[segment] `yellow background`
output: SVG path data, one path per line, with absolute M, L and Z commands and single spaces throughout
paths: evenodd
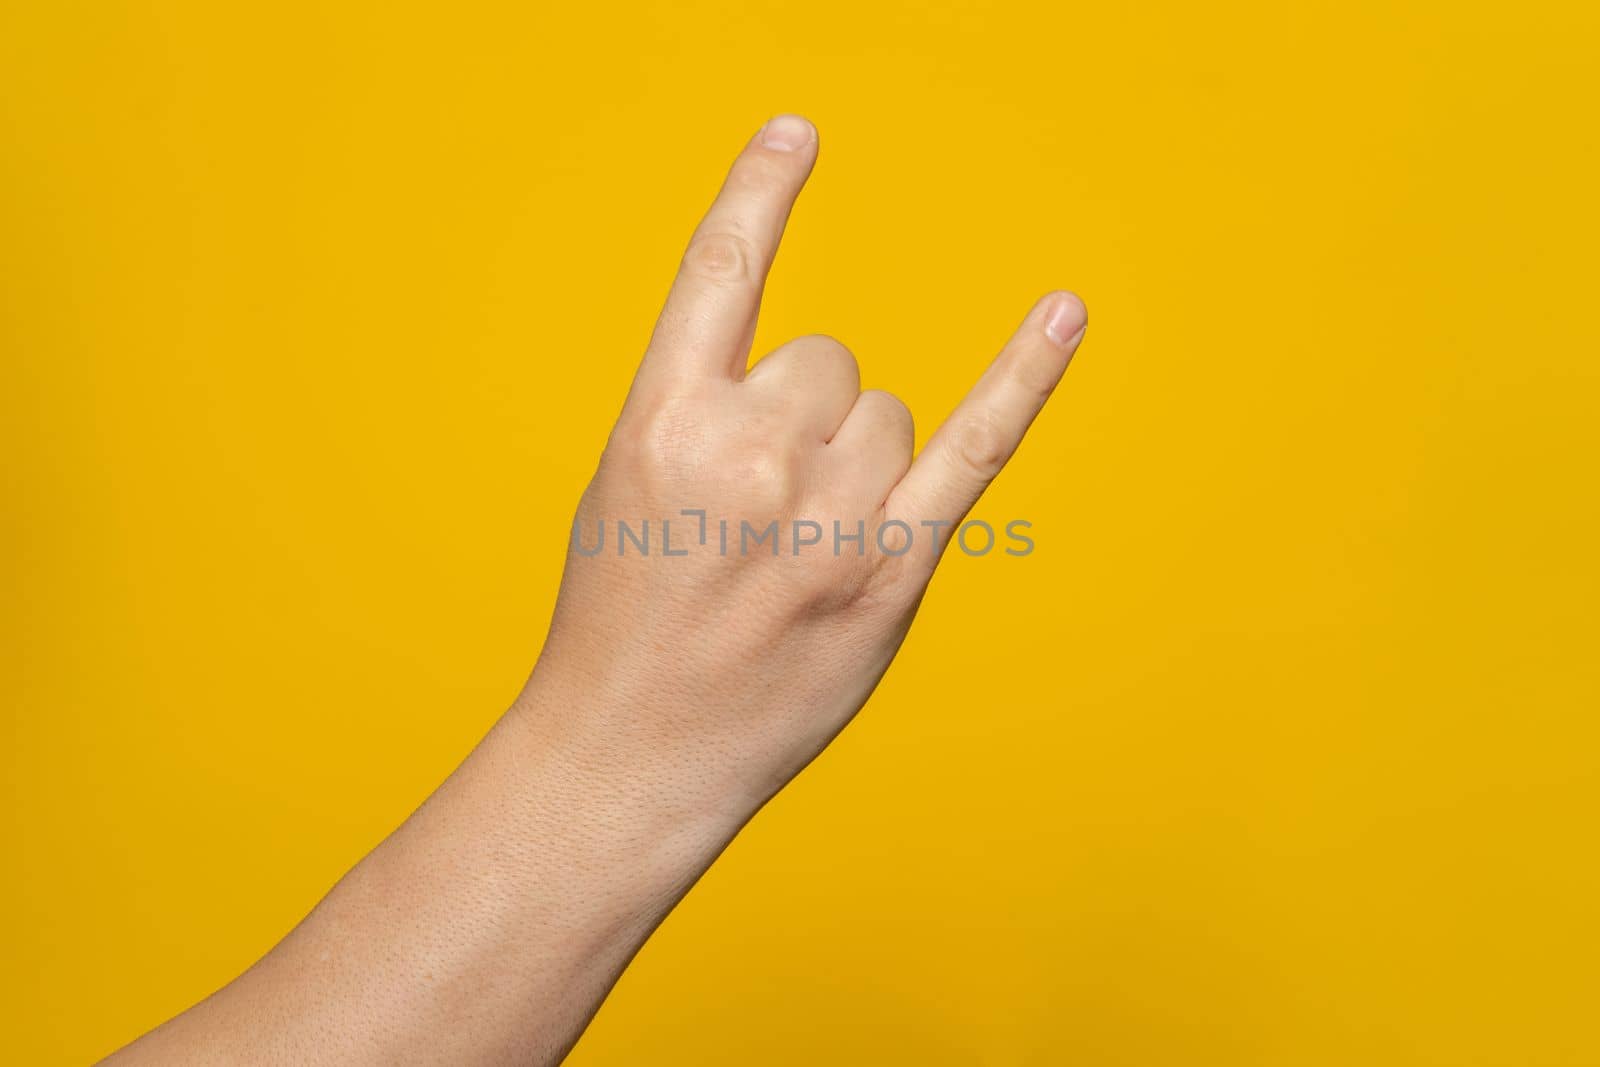
M 978 516 L 1035 522 L 1031 558 L 950 559 L 900 660 L 859 722 L 746 832 L 642 953 L 572 1057 L 575 1064 L 1600 1065 L 1596 514 L 1597 406 L 1595 5 L 665 2 L 657 5 L 0 2 L 0 444 L 4 457 L 2 1059 L 72 1064 L 106 1052 L 223 983 L 265 950 L 452 768 L 515 693 L 542 640 L 568 522 L 688 234 L 736 147 L 773 111 L 802 110 L 821 127 L 823 154 L 775 271 L 758 346 L 828 331 L 858 352 L 866 384 L 899 391 L 929 433 L 1040 292 L 1069 285 L 1087 297 L 1093 326 L 1062 391 Z

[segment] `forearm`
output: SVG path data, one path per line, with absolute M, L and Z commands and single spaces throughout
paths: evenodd
M 124 1051 L 116 1062 L 249 1060 L 295 1062 L 556 1062 L 576 1039 L 632 955 L 760 802 L 691 767 L 691 754 L 633 753 L 628 707 L 601 707 L 592 693 L 585 708 L 572 707 L 570 693 L 536 675 L 526 694 L 427 803 L 344 878 L 306 920 L 256 966 L 222 991 Z
M 776 117 L 747 144 L 689 247 L 602 459 L 578 509 L 578 528 L 613 533 L 610 549 L 572 547 L 544 653 L 524 696 L 432 799 L 343 880 L 300 927 L 241 979 L 125 1052 L 162 1061 L 553 1063 L 572 1045 L 632 954 L 749 817 L 842 730 L 871 694 L 904 639 L 940 554 L 927 540 L 914 552 L 910 532 L 956 527 L 1015 449 L 1084 337 L 1084 305 L 1066 292 L 1044 297 L 917 457 L 910 411 L 889 393 L 861 389 L 856 359 L 838 342 L 818 334 L 792 341 L 747 368 L 762 285 L 793 202 L 817 157 L 816 131 L 801 118 Z M 648 526 L 631 555 L 622 539 L 621 522 L 658 522 L 658 554 L 647 552 Z M 699 514 L 699 535 L 668 551 L 666 523 Z M 746 529 L 770 530 L 770 551 L 745 551 Z M 819 548 L 823 529 L 834 531 L 833 552 Z M 780 556 L 778 530 L 794 532 Z

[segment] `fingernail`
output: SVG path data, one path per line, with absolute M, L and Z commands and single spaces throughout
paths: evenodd
M 780 151 L 793 151 L 804 147 L 812 141 L 813 129 L 808 121 L 798 116 L 785 115 L 772 118 L 763 128 L 761 135 L 761 142 L 764 147 Z
M 1086 311 L 1081 301 L 1071 295 L 1060 299 L 1050 313 L 1045 323 L 1045 332 L 1052 341 L 1064 347 L 1071 347 L 1078 343 L 1086 329 Z

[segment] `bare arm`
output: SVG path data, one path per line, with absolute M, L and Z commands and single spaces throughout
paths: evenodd
M 791 207 L 817 156 L 812 126 L 788 116 L 771 121 L 746 147 L 691 242 L 621 415 L 583 501 L 546 648 L 518 702 L 426 804 L 345 877 L 297 929 L 237 981 L 111 1058 L 116 1062 L 555 1063 L 568 1051 L 643 941 L 758 808 L 817 755 L 862 706 L 900 646 L 949 535 L 1016 448 L 1077 349 L 1086 317 L 1081 302 L 1066 292 L 1045 297 L 914 462 L 911 414 L 890 394 L 860 390 L 855 358 L 831 338 L 805 337 L 778 348 L 745 373 L 762 287 Z M 648 524 L 649 550 L 620 537 L 619 520 L 635 535 Z

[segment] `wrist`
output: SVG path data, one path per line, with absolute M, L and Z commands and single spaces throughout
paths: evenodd
M 530 801 L 541 821 L 560 825 L 566 835 L 583 835 L 585 852 L 611 858 L 620 877 L 647 880 L 651 891 L 692 884 L 767 798 L 743 787 L 729 764 L 737 761 L 688 736 L 675 736 L 650 723 L 686 718 L 667 715 L 620 690 L 589 682 L 577 683 L 541 665 L 498 728 L 509 732 L 526 775 Z

